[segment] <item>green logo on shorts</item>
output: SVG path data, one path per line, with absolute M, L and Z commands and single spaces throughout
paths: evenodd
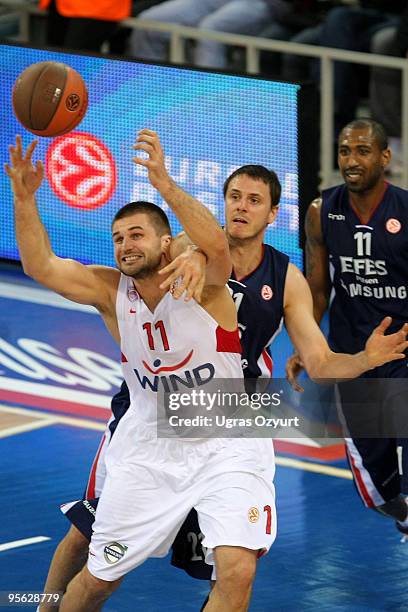
M 105 559 L 108 564 L 112 564 L 117 563 L 121 559 L 122 559 L 124 555 L 128 548 L 128 547 L 117 542 L 111 542 L 105 546 L 104 551 L 104 555 Z

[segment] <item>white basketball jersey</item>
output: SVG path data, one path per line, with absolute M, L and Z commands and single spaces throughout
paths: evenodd
M 117 295 L 116 309 L 121 341 L 122 363 L 124 377 L 129 388 L 131 404 L 129 409 L 137 412 L 137 420 L 153 426 L 156 422 L 158 392 L 182 392 L 189 388 L 198 388 L 213 379 L 235 379 L 243 377 L 241 362 L 241 349 L 238 331 L 229 332 L 221 328 L 218 324 L 196 301 L 192 300 L 186 303 L 183 299 L 175 300 L 169 292 L 165 294 L 152 314 L 136 290 L 132 278 L 121 274 Z

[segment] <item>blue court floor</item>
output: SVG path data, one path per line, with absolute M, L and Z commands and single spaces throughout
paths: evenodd
M 115 365 L 118 353 L 97 316 L 88 310 L 69 309 L 13 271 L 6 271 L 0 278 L 0 482 L 2 494 L 0 510 L 0 591 L 41 591 L 53 550 L 69 525 L 59 510 L 59 503 L 78 498 L 83 489 L 108 411 L 109 400 L 120 381 L 120 372 Z M 364 509 L 354 489 L 347 466 L 340 454 L 334 462 L 325 455 L 307 458 L 298 445 L 281 447 L 277 443 L 277 465 L 276 482 L 278 517 L 278 537 L 270 553 L 260 560 L 250 611 L 403 611 L 408 610 L 407 572 L 408 566 L 408 544 L 402 544 L 392 522 Z M 170 566 L 168 559 L 152 559 L 130 574 L 104 609 L 110 612 L 198 611 L 207 591 L 207 585 L 192 579 Z M 291 350 L 283 336 L 275 350 L 282 359 Z

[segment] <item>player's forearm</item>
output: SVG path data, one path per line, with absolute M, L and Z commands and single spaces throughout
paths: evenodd
M 319 361 L 317 360 L 312 364 L 306 366 L 309 376 L 316 382 L 323 382 L 329 380 L 333 382 L 338 382 L 342 380 L 352 379 L 357 377 L 373 367 L 369 362 L 366 352 L 362 351 L 353 355 L 342 353 L 337 353 L 329 351 L 324 358 Z
M 22 265 L 25 273 L 35 279 L 41 281 L 42 277 L 47 274 L 47 268 L 52 252 L 51 245 L 45 228 L 39 216 L 35 196 L 23 199 L 16 197 L 14 199 L 15 233 L 20 255 Z
M 214 258 L 218 258 L 229 255 L 228 243 L 224 232 L 215 218 L 207 208 L 192 196 L 180 188 L 171 178 L 163 187 L 159 190 L 163 198 L 174 212 L 192 243 L 196 245 L 209 257 Z

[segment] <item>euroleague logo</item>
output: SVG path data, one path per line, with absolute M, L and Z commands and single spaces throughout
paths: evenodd
M 399 232 L 401 230 L 402 226 L 400 221 L 394 218 L 389 218 L 386 223 L 386 228 L 389 233 L 395 234 Z
M 273 292 L 270 286 L 266 284 L 262 287 L 261 291 L 261 295 L 264 300 L 269 301 L 273 296 Z
M 109 200 L 115 190 L 117 179 L 117 174 L 115 162 L 109 150 L 98 138 L 86 133 L 77 132 L 55 138 L 47 151 L 46 164 L 46 171 L 48 180 L 52 189 L 59 198 L 67 204 L 75 208 L 92 209 L 102 206 Z
M 68 110 L 72 112 L 77 110 L 79 106 L 81 101 L 80 97 L 76 94 L 72 92 L 67 98 L 65 103 Z
M 250 523 L 254 523 L 258 522 L 259 518 L 259 511 L 257 507 L 251 507 L 248 511 L 248 519 Z

